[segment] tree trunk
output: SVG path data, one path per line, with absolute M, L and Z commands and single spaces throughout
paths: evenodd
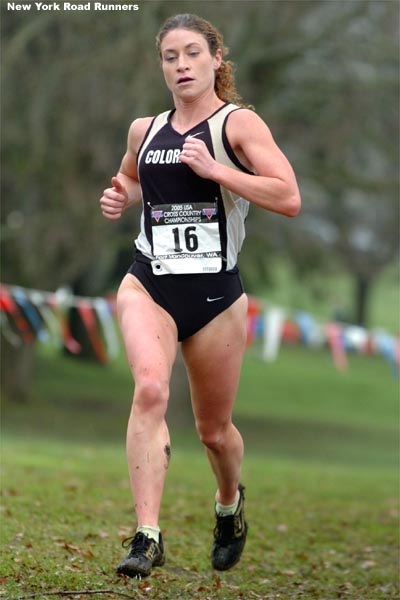
M 32 388 L 35 366 L 35 352 L 33 344 L 21 344 L 21 346 L 14 346 L 2 337 L 1 352 L 1 388 L 5 398 L 11 401 L 26 402 L 30 399 Z
M 355 296 L 355 323 L 361 326 L 366 327 L 368 323 L 368 307 L 370 287 L 370 279 L 361 274 L 356 274 L 355 287 L 356 285 Z

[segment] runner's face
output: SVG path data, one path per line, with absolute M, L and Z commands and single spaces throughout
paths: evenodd
M 214 57 L 210 53 L 206 39 L 199 33 L 184 29 L 176 29 L 169 32 L 164 38 L 161 45 L 162 68 L 167 86 L 174 96 L 187 100 L 201 96 L 209 90 L 214 90 L 215 74 L 221 63 L 221 53 L 219 49 Z

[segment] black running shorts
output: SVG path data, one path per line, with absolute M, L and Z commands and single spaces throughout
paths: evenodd
M 231 305 L 242 295 L 244 291 L 238 268 L 236 267 L 230 271 L 224 271 L 217 273 L 204 274 L 154 275 L 149 260 L 138 252 L 135 261 L 127 271 L 138 279 L 156 303 L 166 310 L 175 321 L 178 331 L 178 340 L 182 341 L 194 334 Z

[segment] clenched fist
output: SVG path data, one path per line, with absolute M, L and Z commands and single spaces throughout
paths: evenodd
M 105 189 L 100 200 L 101 207 L 103 216 L 109 219 L 114 220 L 119 219 L 127 207 L 128 203 L 128 194 L 126 189 L 117 177 L 112 177 L 111 182 L 113 187 Z

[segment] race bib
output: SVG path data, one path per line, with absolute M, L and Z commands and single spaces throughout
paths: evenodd
M 151 217 L 154 259 L 152 263 L 153 273 L 157 275 L 170 274 L 214 273 L 221 271 L 222 265 L 221 243 L 218 224 L 217 202 L 194 202 L 183 204 L 166 204 L 151 206 Z

